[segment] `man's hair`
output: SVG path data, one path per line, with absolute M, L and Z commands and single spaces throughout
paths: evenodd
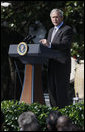
M 57 121 L 57 125 L 56 123 L 57 127 L 57 131 L 80 131 L 80 127 L 79 129 L 76 125 L 72 124 L 72 122 L 70 118 L 66 116 L 62 115 L 64 116 L 60 116 Z
M 40 130 L 40 126 L 35 114 L 33 112 L 29 111 L 28 112 L 24 112 L 19 116 L 18 121 L 19 126 L 22 130 L 23 131 L 39 131 Z
M 57 111 L 51 111 L 48 116 L 46 120 L 46 122 L 48 130 L 56 130 L 56 125 L 58 118 L 62 115 L 61 112 Z M 48 128 L 48 126 L 49 126 L 49 127 Z
M 51 10 L 50 14 L 50 18 L 52 14 L 54 12 L 59 12 L 61 18 L 62 16 L 63 18 L 63 11 L 59 9 L 55 8 L 56 9 Z

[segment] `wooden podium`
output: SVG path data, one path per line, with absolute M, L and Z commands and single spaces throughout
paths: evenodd
M 31 65 L 32 64 L 28 64 L 30 65 L 26 64 L 25 67 L 24 80 L 22 92 L 20 99 L 20 102 L 25 101 L 23 102 L 29 103 L 38 102 L 42 104 L 44 103 L 43 91 L 41 85 L 42 87 L 41 83 L 42 85 L 41 76 L 41 70 L 42 72 L 41 68 L 42 68 L 41 64 Z
M 30 50 L 28 50 L 26 55 L 22 56 L 19 55 L 17 51 L 17 46 L 19 45 L 15 44 L 11 44 L 9 48 L 9 56 L 11 57 L 15 57 L 16 59 L 16 57 L 24 64 L 25 64 L 24 78 L 22 91 L 21 93 L 20 102 L 24 102 L 30 104 L 34 102 L 38 102 L 39 103 L 44 104 L 44 97 L 42 87 L 42 64 L 48 59 L 56 59 L 62 63 L 64 63 L 66 59 L 65 55 L 59 51 L 53 50 L 46 47 L 41 44 L 28 44 L 28 49 Z

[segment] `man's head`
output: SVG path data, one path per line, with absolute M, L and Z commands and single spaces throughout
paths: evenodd
M 71 124 L 71 120 L 66 116 L 62 115 L 64 116 L 61 116 L 58 118 L 56 126 L 58 131 L 63 131 L 68 130 L 69 132 L 68 127 L 70 129 Z
M 40 130 L 40 126 L 36 117 L 34 113 L 30 111 L 26 112 L 24 112 L 19 116 L 18 121 L 19 126 L 21 129 L 19 130 L 24 131 L 39 131 Z
M 48 116 L 46 120 L 47 128 L 49 130 L 56 130 L 56 124 L 58 119 L 62 114 L 58 111 L 51 111 Z
M 56 126 L 58 132 L 59 131 L 83 131 L 79 128 L 74 124 L 72 122 L 70 118 L 64 115 L 63 115 L 58 118 Z
M 58 26 L 63 20 L 63 11 L 62 11 L 59 9 L 53 9 L 50 13 L 51 20 L 54 26 Z

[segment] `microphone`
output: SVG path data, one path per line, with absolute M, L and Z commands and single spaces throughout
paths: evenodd
M 29 35 L 26 37 L 24 38 L 26 39 L 22 40 L 27 42 L 31 40 L 37 36 L 34 35 Z
M 26 41 L 29 37 L 30 39 L 31 35 L 27 35 L 24 39 L 23 41 Z
M 29 37 L 28 40 L 28 41 L 33 39 L 37 36 L 33 35 Z

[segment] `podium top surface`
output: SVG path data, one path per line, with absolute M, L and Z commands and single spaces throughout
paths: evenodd
M 17 57 L 22 61 L 24 62 L 21 63 L 26 63 L 26 62 L 29 63 L 30 63 L 30 61 L 33 63 L 39 63 L 37 62 L 41 63 L 46 59 L 53 59 L 58 60 L 62 63 L 64 63 L 66 61 L 66 57 L 65 57 L 64 53 L 61 52 L 57 50 L 54 50 L 45 46 L 44 46 L 41 44 L 26 44 L 28 45 L 28 49 L 27 54 L 23 56 L 19 55 L 17 51 L 17 46 L 19 45 L 15 44 L 11 44 L 9 47 L 9 53 L 8 51 L 9 56 L 13 57 Z M 25 60 L 25 62 L 23 61 Z

